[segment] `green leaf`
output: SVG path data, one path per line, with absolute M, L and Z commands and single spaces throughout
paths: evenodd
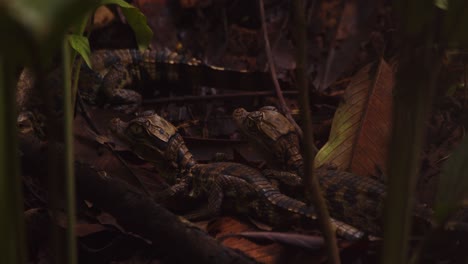
M 444 220 L 461 205 L 462 201 L 468 194 L 468 177 L 465 176 L 468 174 L 468 137 L 467 136 L 453 153 L 449 160 L 446 161 L 443 168 L 439 182 L 438 190 L 435 207 L 435 212 L 436 220 L 440 223 Z
M 39 42 L 48 42 L 51 37 L 55 40 L 59 39 L 61 42 L 62 34 L 69 28 L 72 23 L 81 18 L 84 13 L 96 7 L 96 1 L 92 0 L 44 0 L 40 1 L 34 0 L 19 0 L 15 1 L 7 1 L 5 6 L 9 13 L 13 16 L 32 32 L 33 32 Z
M 22 31 L 17 32 L 8 27 L 8 24 L 0 27 L 7 27 L 7 31 L 1 31 L 10 37 L 10 31 L 12 37 L 6 41 L 10 46 L 9 51 L 11 56 L 21 56 L 23 52 L 27 52 L 26 46 L 34 47 L 37 49 L 34 53 L 37 61 L 47 61 L 51 53 L 55 52 L 62 42 L 64 34 L 68 31 L 73 24 L 82 19 L 83 15 L 97 7 L 96 0 L 44 0 L 40 1 L 34 0 L 18 0 L 16 1 L 8 1 L 2 2 L 0 10 L 0 21 L 6 20 L 21 25 Z M 18 50 L 17 45 L 20 45 L 22 50 L 14 55 L 12 50 Z M 25 37 L 30 38 L 29 41 L 24 42 L 18 41 Z M 7 44 L 1 44 L 2 47 Z
M 449 43 L 459 44 L 455 46 L 468 47 L 468 36 L 466 33 L 466 29 L 468 25 L 468 16 L 466 15 L 468 11 L 468 2 L 465 0 L 451 0 L 447 12 L 445 22 L 445 31 L 447 35 Z
M 81 55 L 84 60 L 90 69 L 92 67 L 90 59 L 91 52 L 89 42 L 87 38 L 83 36 L 79 35 L 72 34 L 68 34 L 67 37 L 69 43 L 72 48 Z
M 434 3 L 435 6 L 443 10 L 448 10 L 448 0 L 435 0 Z
M 152 39 L 153 33 L 147 24 L 145 16 L 135 7 L 122 0 L 101 0 L 101 5 L 111 4 L 115 4 L 121 7 L 122 11 L 126 18 L 128 23 L 132 28 L 135 34 L 139 49 L 144 51 L 148 47 Z

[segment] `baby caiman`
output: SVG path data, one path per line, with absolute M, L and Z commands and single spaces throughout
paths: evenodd
M 221 207 L 226 200 L 234 201 L 234 210 L 238 213 L 244 214 L 276 227 L 282 227 L 287 226 L 294 222 L 307 220 L 314 223 L 316 219 L 315 210 L 306 204 L 283 194 L 258 170 L 242 164 L 230 162 L 223 162 L 207 164 L 198 164 L 186 146 L 184 141 L 173 125 L 155 113 L 147 113 L 128 122 L 123 121 L 117 118 L 111 121 L 111 131 L 127 144 L 141 158 L 148 161 L 157 162 L 163 159 L 171 163 L 181 172 L 179 182 L 172 187 L 173 193 L 184 192 L 188 195 L 208 197 L 208 205 L 187 217 L 192 220 L 205 218 L 219 214 Z M 338 234 L 348 239 L 358 239 L 363 237 L 364 233 L 346 224 L 333 219 Z
M 348 172 L 335 170 L 331 168 L 320 168 L 313 171 L 317 177 L 326 200 L 331 216 L 377 236 L 382 234 L 383 209 L 386 189 L 384 184 L 369 177 L 362 177 Z M 295 173 L 300 179 L 304 179 L 304 161 L 301 153 L 300 140 L 295 128 L 285 116 L 278 112 L 276 108 L 271 106 L 266 106 L 256 111 L 249 112 L 242 108 L 234 109 L 233 118 L 239 129 L 251 142 L 261 147 L 274 156 L 275 162 L 284 165 L 281 169 Z M 414 211 L 414 220 L 424 231 L 432 225 L 430 218 L 431 210 L 419 204 Z

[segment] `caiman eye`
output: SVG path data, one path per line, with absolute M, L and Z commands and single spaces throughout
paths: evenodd
M 142 126 L 138 124 L 133 124 L 129 126 L 129 129 L 132 134 L 138 135 L 142 134 L 144 130 Z
M 257 126 L 255 121 L 249 118 L 247 118 L 246 121 L 246 126 L 248 130 L 252 132 L 256 132 L 257 130 Z
M 259 111 L 272 111 L 279 112 L 277 108 L 274 106 L 265 106 L 261 108 L 260 107 Z

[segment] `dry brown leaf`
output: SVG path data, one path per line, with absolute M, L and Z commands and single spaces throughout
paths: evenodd
M 104 27 L 108 25 L 115 20 L 115 16 L 109 8 L 105 6 L 101 6 L 97 8 L 93 17 L 93 26 L 96 28 L 100 28 Z
M 108 228 L 103 225 L 97 223 L 93 223 L 91 222 L 87 219 L 81 218 L 77 218 L 76 221 L 75 228 L 75 232 L 77 237 L 82 237 L 86 236 L 106 230 L 108 230 Z M 68 228 L 67 221 L 67 215 L 64 213 L 60 211 L 49 211 L 49 214 L 54 223 L 62 228 L 66 229 Z
M 328 142 L 323 147 L 316 156 L 315 166 L 319 167 L 328 164 L 335 166 L 340 170 L 348 171 L 359 175 L 368 176 L 375 175 L 380 171 L 386 173 L 387 149 L 391 131 L 392 99 L 392 91 L 394 84 L 394 71 L 383 58 L 377 63 L 373 63 L 366 66 L 355 75 L 346 90 L 344 96 L 344 101 L 338 108 L 335 114 Z
M 222 244 L 228 247 L 240 250 L 258 261 L 262 263 L 277 263 L 277 261 L 285 252 L 284 248 L 281 245 L 274 243 L 267 245 L 260 245 L 254 242 L 252 242 L 244 238 L 232 237 L 223 240 Z M 209 234 L 219 237 L 228 234 L 250 231 L 255 230 L 247 224 L 230 217 L 221 217 L 210 223 L 207 228 Z
M 324 241 L 322 237 L 316 236 L 306 235 L 294 233 L 276 232 L 257 232 L 242 232 L 233 234 L 229 234 L 222 236 L 217 239 L 221 240 L 226 239 L 232 237 L 237 237 L 244 238 L 248 239 L 252 241 L 268 241 L 302 248 L 307 249 L 312 251 L 316 251 L 324 246 Z
M 257 231 L 254 227 L 245 222 L 240 221 L 234 218 L 228 217 L 220 217 L 209 223 L 207 228 L 207 232 L 218 239 L 225 246 L 239 250 L 253 258 L 260 263 L 270 264 L 283 263 L 320 263 L 325 258 L 321 249 L 318 253 L 316 249 L 312 252 L 296 246 L 286 246 L 274 241 L 268 242 L 269 241 L 254 242 L 242 237 L 225 237 L 229 235 L 249 232 L 253 232 Z M 224 239 L 220 240 L 222 236 Z

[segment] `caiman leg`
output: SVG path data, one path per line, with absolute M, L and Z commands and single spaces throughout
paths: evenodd
M 373 179 L 363 177 L 359 177 L 350 173 L 323 168 L 315 171 L 316 177 L 318 177 L 319 182 L 322 187 L 323 194 L 326 199 L 329 210 L 332 217 L 339 219 L 347 223 L 351 223 L 358 228 L 368 231 L 373 234 L 379 234 L 383 207 L 385 189 L 383 185 L 375 183 Z M 285 173 L 276 171 L 279 175 Z
M 211 186 L 211 182 L 206 181 L 214 181 L 217 193 L 220 186 L 224 195 L 228 195 L 236 199 L 238 203 L 248 205 L 255 202 L 255 200 L 260 201 L 265 200 L 265 202 L 260 202 L 261 206 L 265 205 L 270 208 L 269 204 L 273 206 L 273 209 L 269 209 L 264 212 L 259 211 L 251 213 L 255 215 L 259 213 L 265 217 L 270 213 L 275 215 L 278 210 L 286 210 L 285 215 L 297 215 L 309 221 L 316 221 L 316 215 L 314 209 L 303 202 L 297 200 L 280 193 L 278 189 L 272 186 L 270 182 L 257 170 L 241 164 L 227 162 L 221 163 L 201 165 L 193 167 L 192 174 L 197 175 L 194 179 L 201 187 L 205 187 L 204 191 L 211 195 L 215 195 L 215 193 L 205 186 Z M 338 229 L 337 233 L 348 238 L 356 240 L 362 237 L 363 233 L 358 230 L 333 220 Z M 270 221 L 275 223 L 275 219 L 269 218 L 265 218 Z M 213 211 L 213 205 L 209 210 Z M 215 197 L 219 197 L 218 193 Z
M 198 210 L 183 216 L 187 219 L 193 221 L 205 219 L 212 217 L 218 216 L 221 211 L 221 207 L 224 197 L 224 193 L 228 186 L 233 186 L 246 185 L 245 181 L 234 177 L 228 176 L 221 176 L 210 179 L 213 180 L 208 188 L 208 200 L 206 205 Z M 194 179 L 195 183 L 195 192 L 198 193 L 200 192 L 196 188 L 206 188 L 206 186 L 201 186 L 208 183 L 205 182 L 211 180 L 209 179 Z
M 111 66 L 111 67 L 103 79 L 101 88 L 105 97 L 110 105 L 114 105 L 115 110 L 123 111 L 126 113 L 131 113 L 137 110 L 137 108 L 141 105 L 142 99 L 141 95 L 137 92 L 129 89 L 125 89 L 125 87 L 133 83 L 133 76 L 125 66 L 120 64 L 116 64 Z
M 295 173 L 290 172 L 286 171 L 281 171 L 269 169 L 264 169 L 266 170 L 262 170 L 262 174 L 269 179 L 274 179 L 279 181 L 282 183 L 292 187 L 298 187 L 302 186 L 303 182 L 302 178 L 300 177 Z
M 381 233 L 381 223 L 383 218 L 382 214 L 385 195 L 385 186 L 377 183 L 373 180 L 367 177 L 359 177 L 351 173 L 333 170 L 323 169 L 317 169 L 315 173 L 323 190 L 323 194 L 326 199 L 332 216 L 369 232 L 377 235 Z
M 230 197 L 237 200 L 237 204 L 241 206 L 255 208 L 252 213 L 254 217 L 259 217 L 263 220 L 267 221 L 267 223 L 275 225 L 285 220 L 284 217 L 289 218 L 287 215 L 291 216 L 293 214 L 299 215 L 309 221 L 316 221 L 315 215 L 308 213 L 304 213 L 304 208 L 298 212 L 287 212 L 286 215 L 282 214 L 278 210 L 284 210 L 284 208 L 278 207 L 268 202 L 267 205 L 260 201 L 261 207 L 253 206 L 257 201 L 265 199 L 257 197 L 255 189 L 248 183 L 244 180 L 233 176 L 225 175 L 221 175 L 218 177 L 214 177 L 212 187 L 210 190 L 209 188 L 208 205 L 194 212 L 184 216 L 186 219 L 194 221 L 208 218 L 220 215 L 220 209 L 226 194 Z M 351 226 L 331 218 L 332 223 L 336 228 L 336 234 L 349 240 L 357 240 L 363 238 L 365 233 Z
M 169 198 L 181 193 L 187 192 L 189 188 L 189 185 L 184 181 L 181 182 L 173 185 L 164 190 L 161 191 L 153 195 L 153 199 L 158 202 L 161 202 Z

